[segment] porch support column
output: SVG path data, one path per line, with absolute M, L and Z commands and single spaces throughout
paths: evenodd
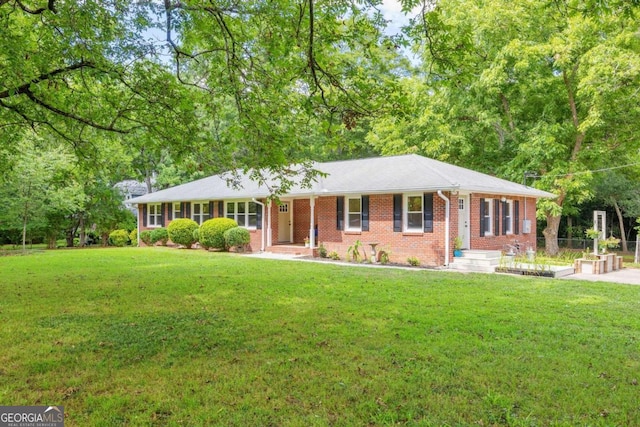
M 268 199 L 266 204 L 267 208 L 267 247 L 273 246 L 272 245 L 272 220 L 271 213 L 272 203 L 271 199 Z
M 445 261 L 444 265 L 448 267 L 449 265 L 450 240 L 450 200 L 443 194 L 441 190 L 438 190 L 437 193 L 440 198 L 445 201 L 445 242 L 444 240 L 445 248 Z
M 311 196 L 313 197 L 310 197 L 310 226 L 309 235 L 310 243 L 310 247 L 313 248 L 316 246 L 315 237 L 315 224 L 314 220 L 315 204 L 315 196 Z

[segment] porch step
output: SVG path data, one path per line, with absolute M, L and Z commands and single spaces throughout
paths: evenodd
M 501 257 L 502 256 L 501 251 L 495 250 L 462 250 L 462 257 L 454 257 L 452 262 L 449 264 L 451 269 L 462 271 L 487 272 L 495 272 L 495 268 L 499 266 Z

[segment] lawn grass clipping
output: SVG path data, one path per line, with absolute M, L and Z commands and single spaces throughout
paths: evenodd
M 640 425 L 640 286 L 489 275 L 349 267 L 327 264 L 267 260 L 229 254 L 159 248 L 129 248 L 56 251 L 0 258 L 0 402 L 4 405 L 64 405 L 68 426 L 109 425 L 275 425 L 282 426 L 423 425 Z

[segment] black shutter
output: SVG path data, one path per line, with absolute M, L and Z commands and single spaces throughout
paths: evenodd
M 218 204 L 218 217 L 224 217 L 224 201 L 219 201 Z
M 341 197 L 337 197 L 336 200 L 336 205 L 337 209 L 336 216 L 336 224 L 337 230 L 343 230 L 344 228 L 344 198 L 343 196 Z
M 402 194 L 393 194 L 393 232 L 402 232 Z
M 515 199 L 514 204 L 514 234 L 519 234 L 519 201 Z
M 486 232 L 485 225 L 485 199 L 481 197 L 480 202 L 480 237 L 484 237 Z
M 362 231 L 369 231 L 369 196 L 362 196 L 361 201 L 362 205 L 361 210 L 362 208 Z
M 170 221 L 172 221 L 173 217 L 173 209 L 174 203 L 172 202 L 170 203 L 168 203 L 168 210 L 167 214 L 169 222 Z
M 258 229 L 262 229 L 262 219 L 263 215 L 262 212 L 262 205 L 256 203 L 256 222 L 257 220 L 256 227 Z
M 142 207 L 142 221 L 143 227 L 146 227 L 147 225 L 147 215 L 148 213 L 147 208 L 147 204 L 143 204 Z
M 500 234 L 500 202 L 498 199 L 494 199 L 494 235 L 497 236 Z
M 189 202 L 185 202 L 185 218 L 191 218 L 191 203 Z
M 506 201 L 502 202 L 502 235 L 506 235 L 507 233 L 507 220 L 508 206 Z
M 180 209 L 179 216 L 180 218 L 184 218 L 185 214 L 185 202 L 180 202 Z
M 209 218 L 207 219 L 211 219 L 214 218 L 214 203 L 215 202 L 211 201 L 209 203 Z
M 425 232 L 433 233 L 433 193 L 424 193 L 423 198 L 423 227 Z
M 160 226 L 163 227 L 165 226 L 164 222 L 165 214 L 165 209 L 166 205 L 165 203 L 161 203 L 160 208 Z

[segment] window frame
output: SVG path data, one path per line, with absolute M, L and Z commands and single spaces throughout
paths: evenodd
M 152 228 L 159 228 L 163 226 L 162 221 L 162 203 L 147 203 L 147 227 Z
M 495 235 L 494 230 L 494 198 L 484 198 L 484 218 L 480 219 L 484 222 L 484 237 L 493 236 Z
M 404 193 L 403 196 L 403 231 L 406 233 L 424 233 L 424 193 Z M 420 200 L 420 211 L 409 211 L 409 199 L 416 197 Z M 409 227 L 409 214 L 418 214 L 419 212 L 420 223 L 419 227 Z
M 181 218 L 182 204 L 181 202 L 172 202 L 171 206 L 172 212 L 172 218 L 175 219 Z M 176 211 L 176 207 L 177 205 L 177 209 Z
M 514 234 L 514 226 L 513 228 L 514 220 L 514 204 L 512 199 L 507 199 L 505 202 L 506 208 L 504 216 L 506 224 L 505 230 L 507 235 L 511 235 Z
M 345 231 L 352 232 L 358 232 L 362 231 L 363 219 L 362 220 L 363 206 L 362 195 L 352 195 L 350 196 L 345 196 L 345 213 L 344 211 L 345 219 Z M 352 227 L 350 221 L 350 215 L 358 215 L 359 227 Z M 359 204 L 359 211 L 351 211 L 350 208 L 351 208 L 350 203 L 351 200 L 358 200 Z
M 206 207 L 206 211 L 210 210 L 210 201 L 195 201 L 191 203 L 191 219 L 200 225 L 205 221 L 211 217 L 211 212 L 205 213 L 205 205 Z M 199 213 L 196 213 L 196 206 L 199 206 Z
M 258 204 L 254 201 L 250 199 L 245 199 L 241 200 L 224 201 L 224 216 L 237 222 L 239 227 L 245 228 L 249 230 L 257 230 L 258 212 Z M 229 205 L 233 205 L 233 212 L 229 212 Z M 243 204 L 243 212 L 240 212 L 240 208 Z M 253 204 L 253 210 L 250 208 Z M 252 221 L 254 225 L 251 225 Z

